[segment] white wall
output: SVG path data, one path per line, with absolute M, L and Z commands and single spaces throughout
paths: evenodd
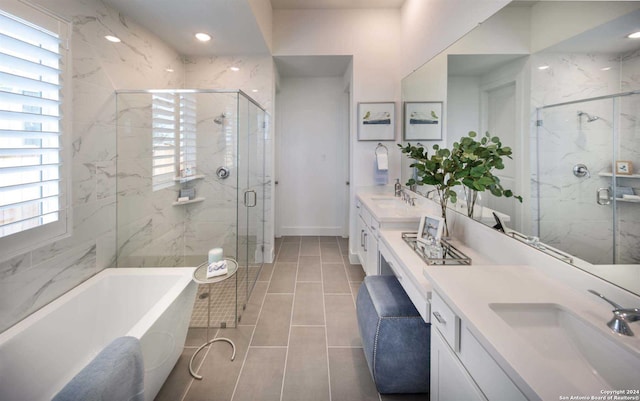
M 448 139 L 449 143 L 457 141 L 464 136 L 470 131 L 474 131 L 478 132 L 480 125 L 480 78 L 477 76 L 448 76 L 448 102 L 447 111 L 449 123 L 448 128 L 449 134 Z
M 402 50 L 402 58 L 401 75 L 406 76 L 417 69 L 496 12 L 509 3 L 511 0 L 406 0 L 402 8 L 402 32 L 401 36 Z
M 73 22 L 71 43 L 72 85 L 72 101 L 72 152 L 71 169 L 73 230 L 70 237 L 7 259 L 8 255 L 0 249 L 0 332 L 104 268 L 114 265 L 116 251 L 116 119 L 115 90 L 120 89 L 181 87 L 183 75 L 182 62 L 178 54 L 132 21 L 97 0 L 38 0 L 34 2 Z M 122 43 L 114 44 L 103 39 L 105 34 L 114 34 L 122 39 Z M 170 67 L 174 69 L 174 74 L 164 70 Z
M 259 27 L 262 33 L 265 42 L 269 50 L 272 50 L 272 35 L 273 13 L 270 0 L 248 0 Z
M 357 141 L 357 130 L 355 116 L 358 102 L 391 101 L 396 102 L 396 120 L 400 122 L 400 67 L 401 63 L 400 50 L 400 10 L 382 9 L 380 10 L 274 10 L 274 21 L 273 42 L 275 56 L 304 55 L 353 55 L 351 93 L 351 170 L 350 207 L 353 213 L 356 186 L 364 186 L 373 185 L 373 166 L 377 141 L 363 142 Z M 386 145 L 390 150 L 390 179 L 400 176 L 399 166 L 400 152 L 394 152 L 395 144 L 386 141 Z M 353 217 L 351 221 L 350 237 L 355 238 L 355 226 Z M 396 141 L 400 138 L 400 123 L 396 128 Z

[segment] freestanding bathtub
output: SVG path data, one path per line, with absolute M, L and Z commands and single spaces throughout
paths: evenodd
M 140 339 L 145 369 L 145 400 L 150 401 L 154 399 L 181 354 L 185 341 L 195 297 L 197 285 L 192 281 L 193 268 L 113 268 L 104 270 L 4 332 L 0 334 L 0 400 L 15 401 L 48 401 L 107 345 L 114 339 L 121 336 L 132 336 Z

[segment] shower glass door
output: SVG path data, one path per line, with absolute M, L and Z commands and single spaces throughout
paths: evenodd
M 238 93 L 238 194 L 238 260 L 240 268 L 238 275 L 238 317 L 245 307 L 263 263 L 264 223 L 264 122 L 266 113 L 243 94 Z

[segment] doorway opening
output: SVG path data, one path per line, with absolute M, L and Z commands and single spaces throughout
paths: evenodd
M 351 56 L 279 56 L 274 59 L 280 78 L 277 85 L 276 98 L 275 146 L 276 150 L 275 229 L 276 237 L 289 236 L 337 236 L 348 237 L 349 227 L 349 122 L 350 110 Z

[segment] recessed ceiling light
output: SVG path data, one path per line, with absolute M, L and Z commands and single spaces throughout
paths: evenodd
M 253 89 L 252 92 L 254 93 L 256 93 L 260 90 L 256 89 Z
M 607 71 L 611 70 L 611 67 L 604 67 L 600 69 L 603 71 Z
M 234 67 L 230 67 L 230 70 L 236 72 L 240 70 L 240 68 L 238 67 L 232 66 Z
M 164 71 L 172 73 L 173 71 L 174 73 L 174 69 L 170 68 L 168 68 Z
M 628 35 L 627 34 L 627 38 L 636 39 L 640 38 L 640 31 L 632 33 Z
M 550 66 L 548 65 L 542 65 L 537 68 L 540 70 L 545 70 L 550 68 Z
M 211 40 L 211 36 L 209 34 L 205 33 L 196 33 L 195 36 L 197 40 L 204 42 L 210 41 Z
M 122 41 L 119 38 L 111 35 L 106 35 L 105 38 L 107 40 L 114 43 L 119 43 Z

